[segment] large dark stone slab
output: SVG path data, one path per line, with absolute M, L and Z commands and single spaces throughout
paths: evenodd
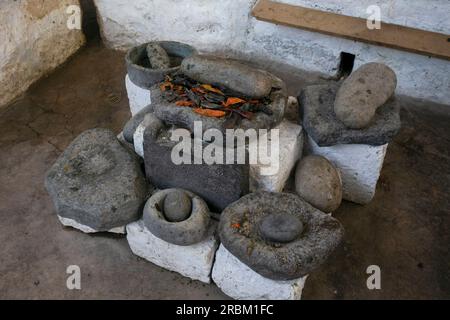
M 247 194 L 249 189 L 249 166 L 240 164 L 184 164 L 178 165 L 174 164 L 171 157 L 172 149 L 177 143 L 170 140 L 170 132 L 169 128 L 160 122 L 160 126 L 149 126 L 144 133 L 144 148 L 145 168 L 147 176 L 152 183 L 160 189 L 175 188 L 185 189 L 195 193 L 206 201 L 212 211 L 220 212 L 231 203 L 237 200 L 243 195 Z M 155 122 L 159 121 L 155 116 Z
M 122 226 L 137 220 L 141 217 L 144 204 L 149 192 L 149 187 L 136 156 L 122 146 L 112 131 L 105 129 L 93 129 L 84 132 L 72 142 L 48 172 L 46 178 L 46 187 L 53 201 L 59 216 L 72 219 L 81 224 L 99 231 L 105 231 Z
M 327 84 L 325 85 L 319 85 L 309 86 L 303 89 L 299 97 L 300 106 L 300 115 L 303 120 L 303 126 L 306 131 L 319 146 L 331 146 L 341 144 L 365 144 L 377 146 L 389 143 L 398 132 L 401 126 L 399 111 L 399 107 L 394 96 L 376 111 L 370 126 L 363 129 L 348 129 L 336 116 L 334 110 L 334 102 L 340 84 Z

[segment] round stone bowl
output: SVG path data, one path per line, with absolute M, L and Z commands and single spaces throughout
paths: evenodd
M 343 235 L 343 229 L 339 221 L 313 207 L 296 195 L 285 193 L 257 192 L 245 196 L 229 206 L 222 212 L 219 228 L 220 239 L 225 248 L 242 262 L 264 277 L 275 280 L 289 280 L 298 279 L 307 275 L 325 262 L 328 257 L 341 242 Z M 278 215 L 285 216 L 287 224 L 297 218 L 300 223 L 294 224 L 299 226 L 299 230 L 288 241 L 283 237 L 282 241 L 273 241 L 261 235 L 261 226 L 266 222 L 275 222 L 279 219 L 270 219 L 271 215 Z M 276 231 L 276 223 L 270 227 Z
M 151 69 L 147 56 L 146 47 L 150 42 L 131 48 L 125 57 L 128 75 L 131 81 L 136 85 L 144 89 L 148 89 L 155 84 L 162 82 L 167 74 L 177 71 L 180 68 L 181 62 L 184 58 L 191 56 L 197 53 L 196 49 L 189 45 L 173 41 L 156 41 L 150 43 L 158 43 L 168 54 L 171 60 L 171 68 L 165 69 Z
M 192 245 L 201 241 L 206 237 L 210 223 L 210 216 L 208 207 L 205 201 L 190 191 L 179 189 L 167 189 L 155 193 L 147 202 L 144 208 L 143 216 L 144 224 L 151 233 L 157 237 L 167 242 L 181 246 L 187 246 Z M 162 211 L 164 207 L 164 201 L 167 195 L 175 191 L 182 191 L 186 193 L 191 200 L 192 207 L 190 216 L 186 220 L 179 222 L 169 222 Z

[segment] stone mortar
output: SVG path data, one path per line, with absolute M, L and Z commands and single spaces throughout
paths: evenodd
M 275 280 L 289 280 L 301 278 L 315 270 L 323 263 L 339 244 L 343 237 L 343 228 L 337 220 L 313 207 L 294 194 L 282 193 L 258 192 L 245 196 L 225 209 L 219 225 L 219 234 L 223 245 L 236 257 L 256 272 L 267 278 Z M 292 215 L 300 219 L 304 227 L 303 233 L 294 241 L 287 243 L 273 243 L 266 241 L 260 236 L 258 231 L 261 220 L 272 213 Z
M 144 89 L 148 89 L 155 84 L 162 82 L 167 74 L 174 72 L 180 69 L 181 61 L 185 58 L 197 53 L 196 49 L 189 45 L 173 41 L 156 41 L 168 54 L 171 59 L 172 67 L 167 69 L 151 69 L 148 60 L 146 48 L 149 43 L 145 43 L 141 45 L 131 48 L 127 53 L 125 58 L 128 74 L 131 81 L 136 85 Z
M 167 242 L 182 246 L 188 246 L 202 241 L 205 237 L 209 227 L 210 221 L 209 210 L 205 201 L 190 191 L 179 189 L 167 189 L 155 193 L 147 202 L 144 208 L 143 218 L 145 225 L 150 232 L 157 237 Z M 192 210 L 189 218 L 180 222 L 171 222 L 167 221 L 163 213 L 164 201 L 168 194 L 177 190 L 185 192 L 191 199 L 192 203 Z

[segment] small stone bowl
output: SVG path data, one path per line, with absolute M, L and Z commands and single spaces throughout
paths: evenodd
M 167 242 L 181 246 L 188 246 L 200 242 L 205 238 L 210 226 L 210 217 L 208 207 L 204 200 L 193 193 L 189 191 L 181 189 L 167 189 L 156 192 L 147 202 L 144 208 L 143 217 L 144 223 L 147 229 L 155 236 Z M 191 198 L 192 204 L 191 214 L 189 218 L 180 222 L 168 222 L 162 211 L 164 201 L 167 195 L 176 190 L 183 191 Z
M 127 70 L 130 80 L 136 85 L 144 89 L 148 89 L 155 84 L 162 82 L 167 74 L 177 71 L 180 67 L 182 60 L 197 53 L 196 49 L 189 45 L 172 41 L 156 41 L 153 43 L 157 43 L 162 46 L 169 56 L 171 60 L 172 67 L 167 69 L 151 69 L 147 56 L 146 48 L 149 43 L 145 43 L 141 45 L 131 48 L 128 52 L 125 58 L 126 62 Z

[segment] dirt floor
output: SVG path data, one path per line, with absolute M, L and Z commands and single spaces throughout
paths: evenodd
M 120 299 L 215 299 L 226 298 L 215 285 L 207 285 L 188 280 L 174 273 L 166 271 L 133 255 L 123 237 L 104 235 L 87 235 L 68 228 L 63 228 L 56 217 L 55 210 L 44 187 L 45 173 L 65 147 L 82 131 L 96 127 L 107 127 L 119 133 L 130 115 L 124 83 L 125 70 L 122 53 L 111 51 L 96 43 L 91 43 L 58 70 L 32 87 L 24 96 L 8 107 L 0 110 L 0 298 L 55 299 L 105 298 Z M 450 107 L 402 98 L 402 112 L 403 128 L 389 148 L 375 198 L 369 205 L 363 206 L 345 202 L 335 214 L 345 227 L 346 233 L 344 243 L 321 269 L 309 276 L 304 292 L 304 299 L 413 299 L 450 298 L 450 223 L 449 219 L 450 159 Z M 265 68 L 272 69 L 288 82 L 291 93 L 295 96 L 303 85 L 324 80 L 312 75 L 265 63 Z M 69 291 L 66 287 L 66 268 L 70 265 L 79 265 L 82 273 L 82 291 Z M 366 285 L 366 268 L 370 265 L 380 265 L 382 274 L 382 290 L 369 291 Z

